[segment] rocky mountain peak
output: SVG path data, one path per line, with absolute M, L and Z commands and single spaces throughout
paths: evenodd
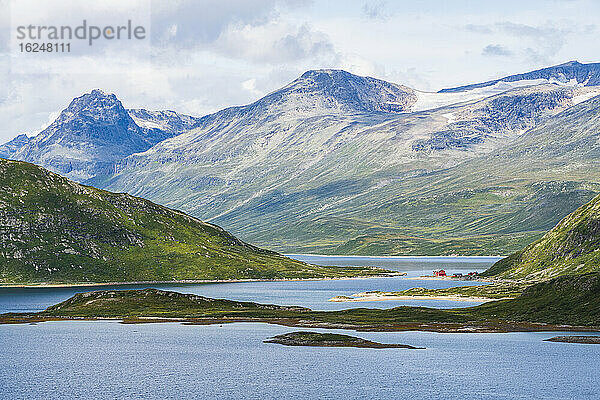
M 134 153 L 145 151 L 158 142 L 176 135 L 192 127 L 197 119 L 172 112 L 139 112 L 126 110 L 121 102 L 114 94 L 105 92 L 99 89 L 95 89 L 75 98 L 70 103 L 50 125 L 34 138 L 19 138 L 18 143 L 14 141 L 0 147 L 0 156 L 32 162 L 76 180 L 83 181 L 110 167 L 113 162 Z
M 59 117 L 54 123 L 61 124 L 76 119 L 85 120 L 90 123 L 118 123 L 127 124 L 131 121 L 127 112 L 121 103 L 114 94 L 108 94 L 99 89 L 95 89 L 79 97 L 74 98 L 66 109 L 61 113 Z
M 583 65 L 576 60 L 572 60 L 559 65 L 556 66 L 558 67 L 574 67 Z
M 336 109 L 342 112 L 403 112 L 408 111 L 411 105 L 418 99 L 411 88 L 370 77 L 359 76 L 343 70 L 329 69 L 308 70 L 298 78 L 280 90 L 271 95 L 280 96 L 287 99 L 294 98 L 299 103 L 309 104 L 316 109 Z
M 356 78 L 361 78 L 356 75 L 354 75 L 346 71 L 337 69 L 316 69 L 314 70 L 309 70 L 301 75 L 300 79 L 312 80 L 316 82 L 326 82 L 328 79 L 332 82 L 336 81 L 349 80 Z
M 15 152 L 20 148 L 24 146 L 30 142 L 31 138 L 25 134 L 21 134 L 16 137 L 8 142 L 0 146 L 0 158 L 11 158 L 14 152 Z

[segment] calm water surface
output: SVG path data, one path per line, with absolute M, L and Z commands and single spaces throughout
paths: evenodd
M 355 349 L 288 347 L 261 342 L 266 338 L 299 329 L 271 325 L 240 323 L 218 326 L 190 326 L 175 324 L 124 325 L 116 322 L 52 322 L 33 325 L 0 325 L 0 399 L 140 398 L 167 399 L 195 398 L 207 399 L 481 399 L 600 399 L 600 346 L 543 342 L 558 333 L 444 334 L 420 332 L 370 333 L 334 330 L 376 341 L 427 347 L 423 350 L 389 349 Z M 446 307 L 464 306 L 469 303 L 428 301 L 402 302 L 330 303 L 326 299 L 341 294 L 351 294 L 366 290 L 399 290 L 411 287 L 448 287 L 465 282 L 413 280 L 398 277 L 357 280 L 234 283 L 191 285 L 155 285 L 161 288 L 216 297 L 282 304 L 296 304 L 318 309 L 331 309 L 355 307 L 391 307 L 402 303 Z M 418 276 L 437 268 L 461 272 L 486 269 L 496 259 L 434 258 L 388 258 L 293 256 L 307 261 L 327 265 L 373 265 L 408 272 L 410 276 Z M 41 310 L 78 292 L 96 289 L 92 287 L 43 289 L 0 289 L 0 312 Z
M 51 305 L 67 299 L 75 293 L 103 289 L 126 289 L 152 287 L 186 293 L 191 293 L 216 298 L 224 298 L 241 301 L 250 301 L 283 305 L 296 305 L 308 307 L 317 310 L 331 310 L 355 307 L 389 308 L 401 305 L 422 305 L 444 308 L 460 307 L 479 304 L 475 303 L 440 300 L 419 300 L 342 303 L 329 302 L 328 299 L 338 295 L 349 295 L 370 290 L 380 290 L 384 291 L 403 290 L 414 287 L 445 288 L 460 285 L 473 285 L 482 284 L 476 282 L 413 280 L 402 277 L 341 280 L 276 282 L 250 282 L 199 284 L 124 285 L 116 286 L 53 288 L 0 288 L 0 313 L 9 312 L 17 312 L 40 311 Z M 408 277 L 416 277 L 431 273 L 435 269 L 444 268 L 449 272 L 483 271 L 493 264 L 499 258 L 439 257 L 424 258 L 378 257 L 339 257 L 294 255 L 293 257 L 313 264 L 351 266 L 379 266 L 387 269 L 406 272 Z
M 234 324 L 223 326 L 190 326 L 171 324 L 123 325 L 115 322 L 53 322 L 36 325 L 0 326 L 0 399 L 141 398 L 172 399 L 512 399 L 598 399 L 600 395 L 599 380 L 600 346 L 542 342 L 555 333 L 469 334 L 442 334 L 418 332 L 396 333 L 359 333 L 335 330 L 373 340 L 422 346 L 426 350 L 287 347 L 261 343 L 266 338 L 297 329 L 263 324 Z

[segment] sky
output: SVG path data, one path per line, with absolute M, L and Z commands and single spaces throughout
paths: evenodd
M 196 116 L 201 116 L 229 106 L 249 103 L 289 83 L 307 70 L 325 68 L 343 69 L 359 75 L 367 75 L 427 91 L 479 82 L 571 61 L 600 62 L 600 1 L 588 0 L 489 1 L 443 0 L 422 1 L 412 0 L 201 0 L 197 1 L 107 0 L 96 2 L 69 0 L 0 0 L 0 144 L 20 134 L 35 135 L 49 124 L 72 99 L 96 88 L 115 94 L 127 108 L 168 109 Z M 102 27 L 130 20 L 143 26 L 147 35 L 140 41 L 98 41 L 91 46 L 79 43 L 71 54 L 27 54 L 19 52 L 16 27 L 27 24 L 76 26 L 84 20 Z

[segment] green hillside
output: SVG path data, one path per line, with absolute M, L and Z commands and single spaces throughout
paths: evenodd
M 292 260 L 279 254 L 244 243 L 219 227 L 143 199 L 124 194 L 113 193 L 81 185 L 29 163 L 0 159 L 0 282 L 7 284 L 36 283 L 75 283 L 236 279 L 312 278 L 352 276 L 378 274 L 382 271 L 366 268 L 319 267 Z
M 324 254 L 397 255 L 507 255 L 538 239 L 567 215 L 600 193 L 600 171 L 597 166 L 600 155 L 600 95 L 545 119 L 504 146 L 475 158 L 465 156 L 465 161 L 445 169 L 420 169 L 407 174 L 399 167 L 381 169 L 372 179 L 364 177 L 364 171 L 357 165 L 352 178 L 330 174 L 331 178 L 339 181 L 317 187 L 325 175 L 319 171 L 318 180 L 313 171 L 304 173 L 303 181 L 315 187 L 280 187 L 278 193 L 255 198 L 227 215 L 214 218 L 214 222 L 224 225 L 240 236 L 284 252 L 308 252 Z M 308 212 L 329 204 L 336 204 L 318 213 Z M 352 159 L 349 149 L 345 157 Z
M 474 308 L 475 314 L 481 317 L 504 319 L 514 321 L 522 321 L 553 324 L 582 325 L 600 326 L 600 273 L 587 273 L 589 274 L 563 276 L 535 284 L 524 290 L 523 294 L 512 300 L 505 300 L 484 304 Z
M 600 270 L 600 196 L 598 196 L 569 215 L 540 239 L 508 257 L 499 261 L 482 275 L 511 279 L 530 280 L 543 280 L 562 275 L 586 273 Z

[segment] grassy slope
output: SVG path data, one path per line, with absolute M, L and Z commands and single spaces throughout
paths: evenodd
M 541 322 L 553 324 L 586 325 L 600 326 L 600 273 L 590 273 L 574 276 L 570 275 L 558 277 L 545 282 L 538 283 L 524 290 L 523 294 L 514 300 L 505 300 L 488 303 L 475 308 L 476 314 L 482 317 L 508 319 L 519 321 Z
M 251 279 L 336 277 L 375 274 L 374 270 L 350 268 L 311 266 L 244 243 L 215 225 L 208 224 L 184 214 L 129 195 L 113 193 L 78 184 L 31 164 L 0 159 L 0 283 L 33 283 L 38 282 L 63 283 L 143 281 L 201 279 Z
M 600 195 L 566 217 L 539 240 L 506 258 L 499 261 L 482 275 L 486 276 L 512 279 L 531 280 L 542 280 L 561 275 L 590 272 L 600 270 Z
M 416 256 L 439 255 L 452 255 L 459 254 L 465 256 L 490 255 L 501 255 L 512 249 L 523 247 L 542 236 L 543 232 L 532 231 L 507 234 L 492 234 L 477 236 L 446 238 L 433 238 L 409 236 L 398 234 L 379 234 L 363 236 L 351 240 L 332 249 L 324 250 L 324 254 L 355 254 L 375 256 L 382 255 L 405 255 Z
M 503 148 L 487 155 L 467 161 L 455 167 L 403 180 L 374 192 L 379 200 L 370 207 L 355 213 L 358 220 L 375 222 L 359 240 L 351 241 L 338 248 L 350 253 L 372 253 L 375 248 L 382 254 L 417 254 L 421 248 L 430 248 L 438 254 L 472 254 L 476 247 L 479 254 L 509 254 L 540 238 L 541 232 L 549 230 L 568 214 L 600 193 L 600 174 L 597 167 L 600 150 L 597 137 L 600 126 L 600 96 L 568 109 L 534 128 Z M 406 236 L 437 239 L 440 244 L 432 248 L 431 241 L 412 246 Z M 407 226 L 399 226 L 398 221 L 411 221 Z M 378 233 L 385 230 L 392 233 L 386 237 Z
M 479 326 L 492 322 L 499 323 L 514 321 L 533 323 L 563 324 L 600 327 L 600 272 L 575 276 L 566 276 L 533 285 L 516 299 L 493 302 L 475 307 L 445 310 L 421 307 L 398 307 L 390 309 L 368 309 L 362 308 L 337 311 L 311 311 L 304 308 L 263 305 L 253 303 L 208 299 L 203 297 L 153 289 L 122 291 L 101 291 L 78 294 L 68 300 L 29 317 L 96 317 L 129 318 L 149 317 L 160 318 L 259 318 L 279 320 L 319 323 L 342 324 L 375 328 L 384 328 L 407 323 L 472 323 Z M 23 317 L 14 314 L 3 316 L 7 319 Z
M 440 289 L 413 288 L 398 292 L 376 292 L 387 295 L 410 296 L 448 296 L 471 297 L 480 297 L 493 299 L 514 298 L 518 297 L 530 284 L 524 283 L 502 282 L 504 283 L 496 283 L 488 285 L 474 286 L 463 286 Z

